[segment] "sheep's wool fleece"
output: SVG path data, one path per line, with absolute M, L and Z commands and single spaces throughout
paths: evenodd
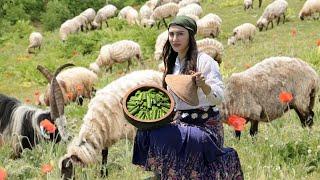
M 68 147 L 68 153 L 65 157 L 70 157 L 71 155 L 75 155 L 79 157 L 83 163 L 87 164 L 95 162 L 98 160 L 97 158 L 103 148 L 109 147 L 120 139 L 125 138 L 133 139 L 136 130 L 132 125 L 128 123 L 124 116 L 121 103 L 121 100 L 130 89 L 142 84 L 149 84 L 161 86 L 163 73 L 151 70 L 142 70 L 140 71 L 136 71 L 126 75 L 112 82 L 102 89 L 97 92 L 95 97 L 89 103 L 87 112 L 83 119 L 84 120 L 78 137 L 74 139 Z
M 280 102 L 279 97 L 280 92 L 285 91 L 293 94 L 293 99 L 292 103 L 304 111 L 307 111 L 310 101 L 310 94 L 313 88 L 317 93 L 319 86 L 319 76 L 310 66 L 300 59 L 287 57 L 273 57 L 266 59 L 243 72 L 232 74 L 226 83 L 225 93 L 225 97 L 223 105 L 224 113 L 226 116 L 231 115 L 237 115 L 242 117 L 266 122 L 282 116 L 283 113 L 287 106 L 288 105 Z

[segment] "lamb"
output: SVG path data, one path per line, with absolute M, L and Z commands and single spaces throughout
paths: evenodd
M 287 111 L 293 108 L 298 115 L 303 127 L 307 126 L 311 127 L 313 124 L 313 120 L 314 112 L 312 111 L 315 101 L 315 96 L 319 89 L 319 76 L 316 71 L 301 59 L 289 57 L 272 57 L 264 60 L 243 72 L 232 74 L 225 84 L 224 103 L 223 101 L 221 111 L 223 119 L 227 118 L 231 115 L 239 116 L 251 122 L 250 135 L 253 136 L 257 134 L 259 122 L 269 122 L 282 116 Z M 292 92 L 293 100 L 287 103 L 281 102 L 279 96 L 281 92 Z M 240 138 L 241 133 L 236 130 L 236 135 Z
M 257 26 L 261 32 L 265 26 L 266 30 L 268 29 L 268 25 L 271 23 L 273 29 L 273 20 L 276 19 L 277 19 L 277 25 L 278 25 L 280 21 L 280 17 L 283 16 L 283 25 L 285 21 L 285 15 L 288 5 L 288 3 L 284 0 L 275 0 L 275 1 L 268 5 L 264 11 L 262 15 L 257 22 Z
M 38 49 L 40 50 L 41 48 L 43 37 L 41 34 L 42 33 L 36 32 L 32 32 L 29 37 L 29 40 L 28 53 L 32 53 L 31 48 L 34 48 L 34 52 L 35 50 L 35 48 L 40 48 Z
M 156 40 L 155 48 L 154 57 L 156 61 L 157 59 L 157 61 L 161 59 L 162 51 L 163 53 L 163 48 L 165 44 L 168 39 L 168 30 L 167 30 L 163 32 L 159 35 L 158 36 Z
M 163 21 L 166 27 L 168 27 L 167 22 L 166 24 L 165 18 L 171 17 L 169 16 L 175 17 L 178 12 L 179 9 L 178 4 L 170 2 L 170 3 L 165 4 L 158 7 L 154 9 L 154 10 L 150 18 L 152 20 L 155 22 L 159 20 L 161 20 Z M 157 27 L 159 30 L 160 22 L 160 21 L 157 23 Z
M 139 22 L 139 16 L 138 12 L 134 8 L 130 6 L 127 6 L 120 10 L 120 11 L 118 15 L 119 19 L 126 19 L 129 25 L 130 24 L 139 24 L 137 25 L 141 24 Z
M 102 29 L 102 23 L 105 22 L 108 28 L 108 25 L 109 27 L 107 20 L 107 19 L 112 17 L 116 15 L 117 8 L 113 5 L 109 4 L 103 7 L 104 8 L 99 9 L 96 15 L 92 24 L 94 29 L 98 28 Z
M 115 63 L 123 63 L 124 61 L 128 61 L 127 71 L 128 70 L 129 70 L 131 64 L 131 60 L 134 56 L 135 57 L 137 58 L 140 64 L 141 64 L 141 57 L 142 59 L 141 49 L 139 44 L 133 41 L 129 40 L 122 40 L 112 44 L 108 44 L 101 47 L 100 53 L 98 57 L 95 62 L 90 64 L 90 69 L 96 73 L 99 73 L 101 65 L 107 67 L 107 70 L 111 70 L 109 71 L 112 72 L 112 65 Z
M 218 37 L 219 34 L 221 30 L 221 25 L 222 21 L 220 17 L 219 16 L 215 14 L 210 13 L 208 14 L 197 21 L 196 22 L 198 27 L 197 34 L 200 36 L 207 37 L 212 36 L 213 38 Z
M 253 8 L 253 0 L 244 0 L 244 9 L 245 11 L 251 7 L 252 10 Z
M 87 30 L 89 30 L 89 26 L 90 24 L 90 28 L 93 29 L 93 25 L 92 24 L 96 15 L 96 13 L 94 9 L 93 8 L 89 8 L 87 9 L 80 14 L 85 17 L 87 21 Z
M 81 105 L 83 104 L 83 98 L 90 98 L 92 97 L 95 90 L 94 86 L 98 80 L 98 78 L 96 74 L 90 70 L 86 68 L 82 67 L 74 67 L 65 70 L 58 74 L 56 78 L 62 91 L 65 105 L 66 104 L 77 101 L 78 104 Z M 46 105 L 48 106 L 50 105 L 49 100 L 51 90 L 50 89 L 50 84 L 48 84 L 48 85 L 43 98 L 39 99 L 40 104 Z M 41 66 L 36 67 L 40 70 Z
M 190 4 L 194 4 L 193 3 L 197 4 L 201 5 L 200 4 L 199 0 L 183 0 L 178 3 L 179 8 L 181 8 Z
M 219 65 L 221 64 L 222 60 L 223 51 L 224 49 L 222 43 L 214 39 L 208 38 L 204 38 L 206 39 L 199 40 L 195 43 L 197 43 L 198 51 L 200 52 L 204 52 L 210 56 L 216 61 L 217 61 Z
M 200 5 L 198 4 L 193 3 L 191 4 L 190 4 L 186 6 L 180 8 L 177 14 L 177 16 L 180 15 L 189 15 L 193 16 L 200 17 L 203 11 Z
M 60 160 L 59 166 L 61 169 L 61 174 L 64 179 L 71 178 L 73 175 L 73 170 L 74 164 L 88 165 L 99 161 L 98 155 L 102 152 L 102 164 L 106 165 L 107 162 L 108 148 L 121 139 L 126 138 L 133 139 L 136 131 L 135 127 L 128 123 L 123 114 L 121 102 L 128 90 L 142 84 L 149 84 L 159 86 L 161 86 L 162 82 L 163 74 L 159 72 L 151 70 L 142 70 L 130 73 L 110 83 L 102 89 L 98 90 L 95 97 L 90 101 L 87 112 L 83 119 L 83 123 L 80 130 L 78 137 L 74 138 L 72 142 L 68 145 L 67 152 Z
M 253 24 L 249 23 L 244 23 L 244 24 L 237 26 L 233 31 L 233 35 L 228 40 L 228 45 L 234 45 L 238 40 L 247 41 L 247 40 L 252 41 L 254 36 L 256 32 L 256 28 Z
M 67 141 L 70 137 L 65 130 L 66 123 L 66 119 L 64 115 L 64 105 L 61 90 L 57 82 L 56 77 L 59 72 L 64 68 L 71 65 L 69 64 L 65 64 L 57 69 L 52 77 L 51 82 L 51 95 L 49 99 L 50 101 L 50 110 L 39 109 L 35 107 L 28 105 L 24 104 L 15 98 L 0 94 L 0 135 L 5 142 L 11 142 L 14 152 L 14 157 L 19 157 L 23 149 L 28 148 L 30 149 L 40 142 L 41 139 L 45 139 L 53 141 L 58 142 L 62 140 Z M 57 129 L 52 129 L 48 131 L 45 127 L 41 125 L 44 120 L 49 121 L 57 126 Z
M 309 17 L 315 14 L 315 13 L 319 13 L 319 17 L 320 15 L 320 1 L 318 0 L 307 0 L 304 4 L 302 8 L 299 13 L 299 18 L 302 20 L 304 20 L 305 17 Z M 313 18 L 316 19 L 316 17 Z

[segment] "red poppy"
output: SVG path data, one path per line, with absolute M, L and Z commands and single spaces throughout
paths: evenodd
M 245 123 L 246 123 L 246 120 L 243 118 L 236 115 L 232 115 L 230 116 L 229 117 L 227 123 L 228 125 L 232 126 L 235 130 L 239 131 L 243 131 Z
M 44 119 L 44 120 L 40 122 L 40 126 L 41 126 L 47 131 L 50 133 L 54 133 L 56 129 L 56 126 L 49 121 L 48 119 Z
M 294 37 L 297 35 L 297 31 L 296 28 L 292 28 L 291 32 L 291 36 Z
M 50 164 L 43 164 L 41 168 L 41 171 L 46 174 L 49 173 L 53 170 L 53 166 L 49 163 Z
M 320 47 L 320 39 L 318 39 L 317 42 L 317 46 Z
M 290 103 L 288 102 L 292 101 L 293 97 L 291 93 L 290 92 L 282 91 L 279 95 L 279 99 L 281 103 Z
M 7 173 L 5 169 L 4 168 L 0 168 L 0 180 L 5 180 L 7 177 Z
M 31 101 L 29 98 L 26 98 L 25 101 L 28 105 Z
M 248 64 L 246 64 L 243 66 L 247 69 L 251 67 L 251 65 L 247 63 Z

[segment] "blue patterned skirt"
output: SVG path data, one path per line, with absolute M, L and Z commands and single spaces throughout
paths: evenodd
M 178 111 L 176 117 L 175 122 L 157 129 L 149 130 L 138 130 L 135 139 L 133 154 L 133 164 L 143 166 L 146 170 L 153 171 L 159 175 L 160 179 L 233 179 L 243 179 L 243 174 L 241 168 L 240 161 L 237 152 L 231 148 L 223 148 L 223 133 L 222 124 L 219 120 L 219 113 L 212 107 L 211 108 L 182 111 Z

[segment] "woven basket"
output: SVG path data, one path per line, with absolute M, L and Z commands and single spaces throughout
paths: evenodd
M 174 112 L 174 100 L 172 96 L 168 91 L 161 87 L 152 85 L 140 85 L 136 87 L 127 92 L 122 101 L 122 106 L 125 117 L 128 121 L 128 122 L 134 126 L 139 129 L 145 130 L 157 128 L 167 124 L 173 120 Z M 169 97 L 170 101 L 170 108 L 168 112 L 162 117 L 157 119 L 146 120 L 140 119 L 130 114 L 127 108 L 127 102 L 130 98 L 133 95 L 139 90 L 145 91 L 149 89 L 153 88 L 160 91 L 164 93 Z

